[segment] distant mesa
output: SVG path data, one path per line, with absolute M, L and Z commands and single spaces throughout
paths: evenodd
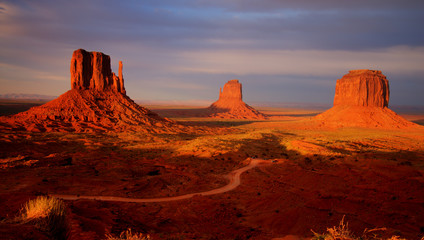
M 36 94 L 29 94 L 15 93 L 11 93 L 9 94 L 0 94 L 0 99 L 26 100 L 51 100 L 57 98 L 57 96 L 46 95 Z
M 361 69 L 363 70 L 352 70 L 337 81 L 333 107 L 321 114 L 317 115 L 314 119 L 322 122 L 322 125 L 338 127 L 355 127 L 378 128 L 404 128 L 416 125 L 404 119 L 388 108 L 390 92 L 387 78 L 383 75 L 381 71 L 375 70 Z
M 156 114 L 145 108 L 138 105 L 126 95 L 122 70 L 123 66 L 121 60 L 119 63 L 119 75 L 117 76 L 112 72 L 110 64 L 110 57 L 100 52 L 88 52 L 82 49 L 78 49 L 73 52 L 70 69 L 71 77 L 71 89 L 57 98 L 41 106 L 31 108 L 30 110 L 12 116 L 0 118 L 0 127 L 12 130 L 44 131 L 53 132 L 94 132 L 134 130 L 138 131 L 153 132 L 173 131 L 177 128 L 182 127 L 170 120 L 162 118 Z
M 224 86 L 222 90 L 220 88 L 219 99 L 215 102 L 208 108 L 209 116 L 216 118 L 241 119 L 264 119 L 267 117 L 242 101 L 242 84 L 237 80 L 229 80 Z

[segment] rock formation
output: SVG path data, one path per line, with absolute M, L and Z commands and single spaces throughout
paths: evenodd
M 314 119 L 320 121 L 321 125 L 337 127 L 397 128 L 401 128 L 413 126 L 415 124 L 404 119 L 388 108 L 390 91 L 388 81 L 381 71 L 364 69 L 362 70 L 352 70 L 337 81 L 333 107 L 325 112 L 316 116 Z
M 334 102 L 334 106 L 358 106 L 381 107 L 388 107 L 390 91 L 388 81 L 381 71 L 373 70 L 351 70 L 348 74 L 344 75 L 342 79 L 337 80 Z
M 118 77 L 111 71 L 110 62 L 110 57 L 100 52 L 88 52 L 82 49 L 77 49 L 73 54 L 71 61 L 71 89 L 57 98 L 41 106 L 31 108 L 30 110 L 8 117 L 4 117 L 0 118 L 0 128 L 12 130 L 49 131 L 81 132 L 114 131 L 126 131 L 131 130 L 149 132 L 165 132 L 170 131 L 174 132 L 183 127 L 170 120 L 162 118 L 156 114 L 145 108 L 138 105 L 127 96 L 125 90 L 122 69 L 122 62 L 119 62 L 119 73 Z
M 242 101 L 242 84 L 237 80 L 229 80 L 224 86 L 223 91 L 221 87 L 218 102 L 216 102 L 216 104 L 223 103 L 231 103 L 229 102 L 237 103 L 241 101 Z
M 85 90 L 90 89 L 98 91 L 113 90 L 125 94 L 124 82 L 122 72 L 122 61 L 119 62 L 119 78 L 111 70 L 110 61 L 110 57 L 100 52 L 88 52 L 82 49 L 79 49 L 74 51 L 71 61 L 71 66 L 70 70 L 71 74 L 71 88 L 76 89 Z
M 243 102 L 242 97 L 242 87 L 241 83 L 237 80 L 230 80 L 224 85 L 223 89 L 220 89 L 219 97 L 218 101 L 214 102 L 208 109 L 210 117 L 220 118 L 241 119 L 266 119 L 265 115 L 256 110 Z

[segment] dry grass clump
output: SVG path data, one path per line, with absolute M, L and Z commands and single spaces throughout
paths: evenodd
M 30 220 L 38 218 L 44 218 L 53 215 L 65 215 L 65 211 L 66 207 L 62 200 L 52 197 L 44 196 L 40 196 L 35 199 L 31 200 L 27 202 L 22 210 L 22 217 L 27 220 Z
M 331 228 L 327 228 L 327 233 L 319 234 L 311 230 L 314 234 L 314 237 L 312 237 L 312 240 L 384 240 L 384 238 L 379 237 L 378 232 L 386 231 L 388 229 L 384 228 L 366 229 L 363 233 L 361 237 L 357 237 L 353 235 L 353 233 L 349 230 L 347 222 L 344 222 L 344 215 L 338 226 L 335 226 Z M 386 240 L 407 240 L 398 236 L 392 236 Z M 423 238 L 420 240 L 424 240 L 424 236 Z
M 319 234 L 311 230 L 314 234 L 313 240 L 356 240 L 356 239 L 348 228 L 348 223 L 344 224 L 344 215 L 341 221 L 340 220 L 339 226 L 335 226 L 331 228 L 327 228 L 327 233 L 323 234 Z
M 151 240 L 150 236 L 149 235 L 145 235 L 141 233 L 132 233 L 131 229 L 130 228 L 125 231 L 122 232 L 119 236 L 120 237 L 115 237 L 109 234 L 106 235 L 106 239 L 109 240 Z
M 68 224 L 66 216 L 66 206 L 63 201 L 53 197 L 45 196 L 40 196 L 35 199 L 28 201 L 21 210 L 21 214 L 18 218 L 19 221 L 25 223 L 32 223 L 36 225 L 40 230 L 48 232 L 52 238 L 57 239 L 67 239 L 68 235 Z

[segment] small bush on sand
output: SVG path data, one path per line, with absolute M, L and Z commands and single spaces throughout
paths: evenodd
M 341 221 L 340 220 L 339 226 L 335 226 L 331 228 L 327 228 L 327 233 L 321 234 L 319 234 L 311 230 L 314 234 L 314 237 L 312 237 L 312 240 L 383 240 L 383 238 L 379 237 L 378 231 L 379 232 L 383 232 L 387 230 L 386 228 L 379 228 L 369 229 L 371 230 L 366 229 L 363 233 L 361 237 L 355 237 L 352 233 L 348 228 L 348 223 L 344 221 L 344 215 Z M 407 240 L 398 236 L 393 236 L 387 239 L 388 240 Z M 424 238 L 420 240 L 424 240 Z
M 145 235 L 141 233 L 132 233 L 131 229 L 127 229 L 127 230 L 122 232 L 119 237 L 115 237 L 109 234 L 106 235 L 106 239 L 109 240 L 151 240 L 150 236 L 149 235 Z
M 44 196 L 40 196 L 35 199 L 28 201 L 21 210 L 21 214 L 18 220 L 25 223 L 29 222 L 35 224 L 40 230 L 48 232 L 52 238 L 59 239 L 67 239 L 68 233 L 68 225 L 66 217 L 66 206 L 63 201 L 53 197 Z
M 356 239 L 352 234 L 348 228 L 348 223 L 344 224 L 344 215 L 341 221 L 340 220 L 339 226 L 335 226 L 331 228 L 327 228 L 327 233 L 325 234 L 319 234 L 311 230 L 314 234 L 313 240 L 354 240 Z

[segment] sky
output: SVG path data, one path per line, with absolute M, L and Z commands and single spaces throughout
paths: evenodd
M 332 105 L 336 81 L 353 69 L 368 69 L 381 70 L 389 81 L 391 94 L 390 105 L 424 105 L 424 1 L 418 0 L 221 0 L 128 0 L 124 1 L 108 0 L 14 0 L 0 1 L 0 94 L 21 93 L 51 95 L 57 96 L 70 89 L 70 62 L 73 51 L 80 48 L 90 51 L 99 51 L 111 56 L 112 71 L 118 73 L 118 61 L 123 61 L 126 92 L 133 99 L 145 101 L 166 101 L 192 103 L 211 103 L 218 98 L 219 89 L 229 80 L 238 79 L 243 85 L 243 99 L 248 103 L 281 103 L 304 102 Z

